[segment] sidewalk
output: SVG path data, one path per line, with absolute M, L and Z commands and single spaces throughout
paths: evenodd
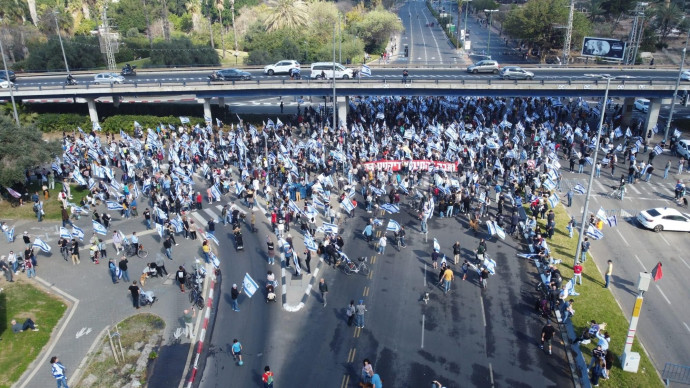
M 153 292 L 158 299 L 154 305 L 135 310 L 132 306 L 130 294 L 127 288 L 130 284 L 121 279 L 118 284 L 112 284 L 108 270 L 108 261 L 102 259 L 97 266 L 91 262 L 86 251 L 82 250 L 80 264 L 75 266 L 63 260 L 56 243 L 59 237 L 58 230 L 60 222 L 38 222 L 21 220 L 13 223 L 19 236 L 25 230 L 33 236 L 39 236 L 51 246 L 52 252 L 48 254 L 37 249 L 37 271 L 36 285 L 64 298 L 69 304 L 66 314 L 54 329 L 50 340 L 44 349 L 30 365 L 22 377 L 12 386 L 17 388 L 54 386 L 55 381 L 50 372 L 49 358 L 56 354 L 68 370 L 69 385 L 76 386 L 89 359 L 88 354 L 100 350 L 98 346 L 107 330 L 126 318 L 140 312 L 152 313 L 161 317 L 166 323 L 160 357 L 156 365 L 155 375 L 163 374 L 177 380 L 181 379 L 191 342 L 183 338 L 172 352 L 166 351 L 176 329 L 185 326 L 181 320 L 182 310 L 189 307 L 188 296 L 180 292 L 173 279 L 175 269 L 184 263 L 189 271 L 192 261 L 183 258 L 198 256 L 199 244 L 181 244 L 173 250 L 174 261 L 166 260 L 167 278 L 150 278 L 142 289 Z M 140 241 L 149 251 L 149 256 L 145 259 L 129 257 L 129 280 L 138 280 L 146 263 L 155 261 L 161 246 L 158 235 L 154 233 L 144 233 L 143 217 L 116 222 L 113 226 L 127 235 L 134 231 L 141 235 Z M 24 245 L 20 238 L 3 247 L 3 251 L 22 252 Z M 91 231 L 90 218 L 86 217 L 76 223 L 86 231 Z M 113 258 L 115 253 L 112 244 L 107 244 L 108 258 Z M 90 233 L 86 233 L 85 240 L 90 239 Z M 18 273 L 18 277 L 24 277 L 24 273 Z M 197 313 L 199 320 L 202 314 Z

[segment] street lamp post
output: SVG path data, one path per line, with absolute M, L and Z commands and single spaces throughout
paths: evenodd
M 3 46 L 1 35 L 0 38 L 0 53 L 2 56 L 2 60 L 4 68 L 5 74 L 5 79 L 8 84 L 8 88 L 10 95 L 13 111 L 14 119 L 18 127 L 20 124 L 18 114 L 14 97 L 13 90 L 13 84 L 10 79 L 5 57 L 4 48 L 4 44 Z M 2 18 L 0 18 L 0 22 L 2 22 Z
M 465 10 L 464 29 L 463 47 L 464 49 L 464 43 L 467 39 L 467 20 L 468 16 L 469 4 L 472 0 L 463 0 L 463 2 L 465 6 Z
M 575 262 L 579 261 L 579 258 L 586 227 L 589 203 L 595 170 L 594 166 L 597 162 L 597 159 L 601 134 L 603 123 L 606 112 L 610 84 L 611 80 L 617 77 L 604 74 L 599 76 L 607 80 L 602 109 L 600 115 L 599 125 L 597 131 L 597 135 L 595 145 L 595 150 L 593 156 L 593 161 L 588 183 L 585 200 L 580 228 L 574 261 Z
M 663 144 L 665 145 L 668 139 L 668 135 L 673 117 L 675 106 L 676 99 L 678 94 L 678 91 L 683 71 L 685 58 L 688 45 L 688 41 L 690 41 L 690 29 L 686 38 L 685 46 L 682 50 L 682 55 L 680 65 L 673 96 L 672 99 L 669 116 L 665 127 Z
M 58 36 L 64 61 L 67 74 L 69 75 L 70 73 L 66 56 L 62 39 L 61 38 L 60 29 L 57 17 L 58 12 L 59 11 L 55 10 L 51 13 L 53 13 L 56 26 L 57 29 L 56 32 Z
M 487 55 L 489 59 L 491 59 L 490 50 L 491 29 L 491 24 L 492 14 L 498 11 L 499 10 L 491 10 L 485 9 L 484 12 L 489 14 L 488 23 L 488 32 L 487 51 Z

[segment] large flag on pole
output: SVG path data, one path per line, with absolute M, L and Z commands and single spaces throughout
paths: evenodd
M 257 284 L 251 277 L 248 273 L 246 273 L 243 282 L 243 288 L 248 297 L 251 298 L 258 289 L 258 285 Z

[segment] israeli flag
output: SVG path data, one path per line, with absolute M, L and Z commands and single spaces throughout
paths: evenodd
M 550 178 L 552 177 L 547 177 L 547 178 L 543 183 L 544 188 L 545 188 L 550 191 L 554 189 L 556 186 L 555 182 Z
M 307 234 L 306 236 L 305 234 L 304 243 L 306 248 L 311 251 L 316 252 L 318 249 L 317 245 L 314 240 L 313 237 Z
M 583 185 L 578 183 L 573 189 L 574 192 L 578 194 L 585 194 L 586 190 L 584 186 Z
M 628 137 L 632 137 L 632 134 L 630 129 L 629 126 L 626 130 L 625 136 Z
M 366 77 L 371 77 L 371 71 L 370 67 L 365 64 L 364 63 L 361 67 L 360 71 L 360 75 Z
M 176 233 L 180 233 L 182 232 L 184 228 L 181 219 L 177 218 L 179 219 L 173 219 L 170 221 L 174 228 Z
M 212 118 L 208 116 L 204 116 L 204 118 L 205 122 L 210 124 L 211 122 L 212 124 Z
M 93 122 L 92 125 L 92 127 L 94 131 L 98 131 L 102 130 L 101 126 L 100 125 L 98 122 Z
M 120 192 L 122 189 L 122 185 L 118 182 L 116 180 L 112 180 L 110 184 L 110 185 L 116 192 Z
M 492 236 L 496 235 L 496 232 L 495 225 L 494 221 L 487 221 L 486 224 L 489 235 Z
M 236 190 L 236 195 L 238 195 L 239 196 L 245 189 L 243 185 L 239 182 L 236 182 L 235 186 Z
M 596 217 L 603 221 L 607 221 L 608 218 L 605 210 L 604 210 L 602 206 L 597 212 L 596 215 Z
M 36 237 L 33 244 L 33 247 L 36 247 L 47 253 L 51 252 L 51 248 L 48 244 L 43 241 L 38 237 Z
M 72 234 L 71 232 L 72 237 L 77 238 L 81 241 L 83 241 L 84 237 L 84 231 L 80 228 L 76 226 L 73 226 L 72 229 Z
M 13 226 L 8 232 L 8 237 L 10 242 L 12 242 L 14 241 L 15 227 Z
M 220 264 L 220 262 L 216 255 L 211 251 L 209 253 L 211 263 L 213 264 L 215 268 L 219 268 Z
M 595 240 L 599 240 L 603 238 L 604 236 L 602 232 L 596 228 L 591 225 L 589 225 L 588 230 L 587 228 L 586 234 L 589 238 L 590 237 Z
M 103 235 L 107 235 L 107 231 L 105 227 L 100 223 L 97 221 L 93 220 L 92 223 L 94 230 L 94 232 Z
M 678 129 L 674 129 L 674 131 L 673 136 L 677 138 L 680 138 L 681 137 L 681 133 Z
M 324 231 L 324 233 L 338 233 L 339 229 L 337 225 L 335 224 L 330 223 L 326 223 L 324 222 L 322 226 Z
M 497 236 L 503 240 L 505 240 L 506 235 L 504 229 L 494 223 L 495 231 Z
M 485 258 L 482 264 L 484 264 L 483 265 L 491 275 L 495 275 L 496 271 L 495 272 L 496 264 L 495 260 L 494 260 L 490 258 Z
M 617 217 L 614 215 L 609 217 L 608 216 L 607 220 L 606 220 L 610 228 L 611 227 L 616 227 L 617 225 Z
M 663 153 L 663 149 L 660 145 L 656 145 L 654 148 L 653 152 L 655 156 L 659 155 L 659 154 Z
M 158 223 L 155 223 L 155 226 L 158 233 L 161 238 L 163 238 L 163 225 Z
M 557 194 L 555 193 L 553 193 L 548 199 L 549 203 L 551 208 L 554 208 L 559 204 L 560 200 Z
M 216 245 L 217 246 L 219 246 L 219 242 L 215 236 L 214 234 L 210 233 L 206 233 L 206 238 L 209 240 L 213 241 Z
M 381 210 L 382 209 L 392 214 L 399 213 L 399 209 L 400 210 L 398 205 L 392 204 L 388 203 L 390 204 L 385 204 L 381 206 Z
M 317 208 L 321 209 L 325 209 L 325 205 L 320 199 L 316 198 L 314 198 L 313 201 L 314 206 Z
M 434 237 L 433 246 L 434 251 L 440 252 L 440 245 L 437 239 L 435 238 Z
M 211 187 L 211 193 L 214 200 L 215 201 L 220 201 L 221 199 L 221 193 L 219 189 L 217 184 L 216 184 Z
M 156 208 L 156 216 L 160 219 L 165 220 L 168 218 L 165 212 L 159 208 Z
M 288 208 L 296 214 L 300 214 L 301 212 L 301 211 L 299 207 L 294 201 L 290 200 L 288 203 Z
M 106 201 L 106 205 L 108 210 L 123 210 L 124 208 L 122 205 L 114 201 Z
M 383 220 L 376 218 L 373 221 L 373 225 L 376 226 L 382 226 L 383 224 Z
M 617 127 L 614 132 L 614 134 L 615 138 L 619 138 L 623 136 L 623 135 L 622 131 L 620 127 Z
M 73 177 L 76 183 L 81 186 L 87 186 L 88 184 L 84 177 L 80 174 L 73 174 Z
M 252 278 L 248 273 L 246 273 L 243 282 L 243 289 L 246 295 L 250 298 L 256 293 L 258 289 L 258 285 Z
M 390 219 L 387 226 L 387 231 L 398 232 L 399 232 L 401 228 L 400 224 L 396 221 L 392 219 Z
M 350 199 L 349 198 L 345 198 L 340 204 L 343 209 L 349 213 L 350 212 L 354 209 L 354 207 Z
M 62 175 L 62 170 L 59 165 L 60 164 L 54 163 L 53 162 L 51 166 L 54 171 L 55 171 L 56 175 Z
M 190 121 L 188 117 L 180 116 L 179 118 L 182 124 L 188 124 Z
M 68 229 L 64 227 L 60 227 L 59 231 L 61 239 L 62 238 L 69 239 L 73 238 L 72 237 Z

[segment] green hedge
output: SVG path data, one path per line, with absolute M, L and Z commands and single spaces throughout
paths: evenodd
M 145 128 L 155 128 L 161 124 L 168 125 L 166 124 L 180 125 L 180 117 L 168 116 L 163 117 L 146 115 L 118 115 L 106 118 L 101 124 L 102 129 L 104 133 L 119 133 L 121 129 L 128 133 L 133 133 L 135 120 Z M 74 131 L 79 127 L 86 131 L 90 131 L 92 127 L 89 115 L 44 113 L 38 116 L 36 125 L 42 132 L 70 132 Z M 198 124 L 205 125 L 203 118 L 197 117 L 189 117 L 191 126 Z

